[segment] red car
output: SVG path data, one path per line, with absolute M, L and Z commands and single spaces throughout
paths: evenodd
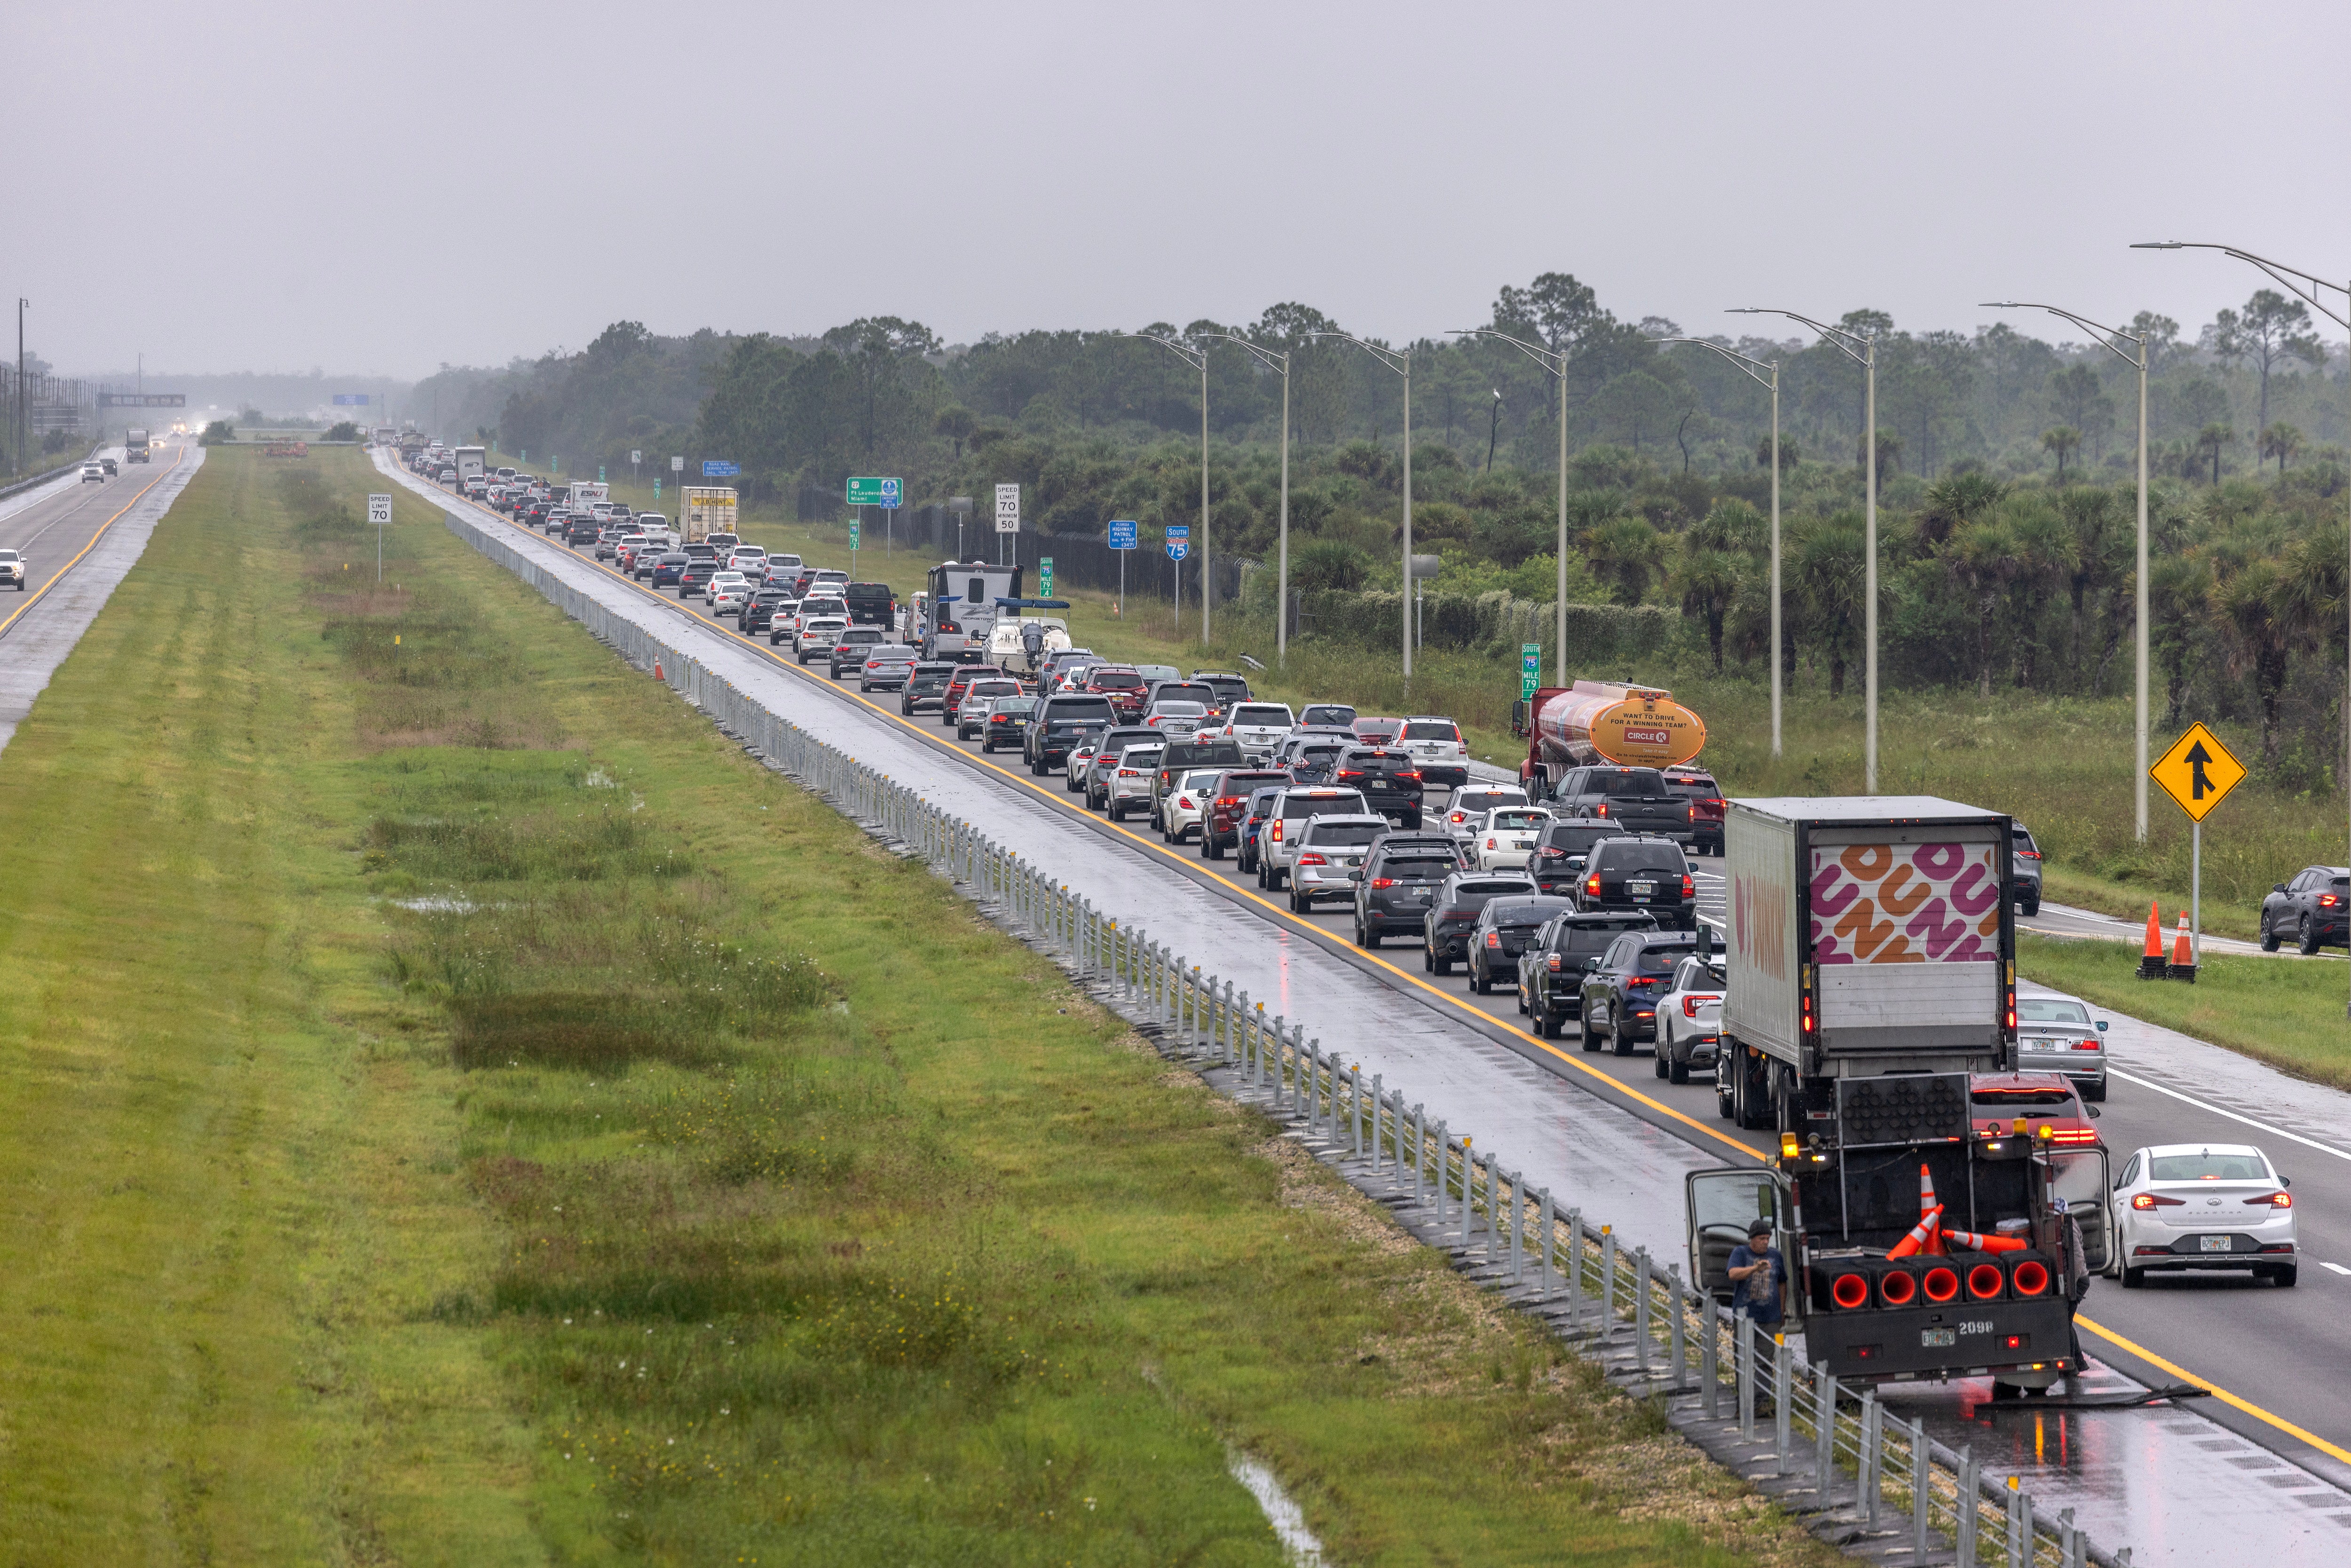
M 2063 1073 L 2032 1071 L 1971 1075 L 1970 1127 L 1980 1139 L 2012 1136 L 2019 1118 L 2025 1122 L 2026 1134 L 2039 1142 L 2046 1126 L 2048 1143 L 2062 1147 L 2103 1147 L 2101 1135 L 2091 1124 L 2097 1113 L 2084 1104 L 2072 1080 Z
M 1268 786 L 1292 782 L 1289 774 L 1280 770 L 1246 769 L 1228 771 L 1218 778 L 1207 800 L 1203 819 L 1200 854 L 1203 860 L 1220 860 L 1226 849 L 1238 847 L 1249 800 L 1256 790 Z
M 1668 792 L 1688 800 L 1693 853 L 1723 855 L 1727 804 L 1713 775 L 1702 768 L 1686 765 L 1661 769 Z
M 1130 667 L 1102 665 L 1090 670 L 1083 690 L 1089 694 L 1103 695 L 1111 701 L 1116 717 L 1123 723 L 1135 723 L 1143 715 L 1146 684 L 1141 673 Z

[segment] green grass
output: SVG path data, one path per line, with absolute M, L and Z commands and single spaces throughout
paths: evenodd
M 0 1552 L 12 1561 L 1269 1563 L 1280 1556 L 1258 1509 L 1226 1471 L 1228 1444 L 1267 1458 L 1343 1561 L 1827 1562 L 1822 1549 L 1461 1280 L 1263 1124 L 1168 1066 L 921 870 L 883 854 L 827 807 L 754 766 L 702 719 L 407 504 L 379 592 L 355 505 L 372 476 L 348 452 L 294 467 L 218 450 L 0 761 L 7 1037 L 0 1074 L 5 1153 Z
M 2351 1003 L 2351 969 L 2337 962 L 2205 954 L 2194 985 L 2137 979 L 2137 950 L 2126 945 L 2088 940 L 2055 940 L 2025 935 L 2021 940 L 2020 970 L 2039 983 L 2261 1060 L 2296 1076 L 2351 1090 L 2351 1028 L 2346 1028 L 2346 1003 Z

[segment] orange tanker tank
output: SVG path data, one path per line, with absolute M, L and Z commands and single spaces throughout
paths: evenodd
M 1691 761 L 1702 750 L 1707 734 L 1703 720 L 1661 688 L 1581 680 L 1569 688 L 1539 695 L 1532 736 L 1542 761 L 1554 767 L 1610 764 L 1665 768 Z

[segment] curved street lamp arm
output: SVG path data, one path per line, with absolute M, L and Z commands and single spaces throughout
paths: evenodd
M 1267 350 L 1245 338 L 1227 333 L 1205 333 L 1201 337 L 1229 341 L 1246 350 L 1268 366 L 1286 377 L 1289 373 L 1290 355 L 1287 351 L 1278 353 Z
M 2012 301 L 1981 302 L 1980 308 L 2039 308 L 2068 320 L 2096 336 L 2095 340 L 2135 367 L 2144 368 L 2147 342 L 2146 336 L 2105 326 L 2060 308 L 2036 302 Z M 2140 357 L 2135 358 L 2108 340 L 2116 338 L 2138 344 Z
M 1154 334 L 1135 332 L 1123 332 L 1117 335 L 1155 342 L 1175 352 L 1195 370 L 1206 370 L 1206 354 L 1205 350 L 1172 339 L 1163 338 Z
M 2210 248 L 2253 265 L 2335 324 L 2351 329 L 2351 319 L 2322 302 L 2313 290 L 2321 287 L 2351 296 L 2351 286 L 2294 268 L 2233 246 L 2206 242 L 2134 242 L 2132 248 L 2167 249 Z
M 1855 348 L 1856 344 L 1870 346 L 1875 340 L 1843 328 L 1830 326 L 1792 311 L 1772 308 L 1730 308 L 1726 313 L 1760 314 L 1778 314 L 1806 325 L 1821 335 L 1823 341 L 1844 353 L 1857 363 L 1868 363 L 1868 355 Z
M 1563 352 L 1528 343 L 1510 335 L 1491 329 L 1448 329 L 1448 335 L 1459 337 L 1482 337 L 1497 339 L 1511 345 L 1540 365 L 1548 373 L 1564 378 L 1567 355 Z
M 1400 374 L 1408 374 L 1409 351 L 1399 352 L 1372 343 L 1346 333 L 1334 331 L 1314 330 L 1308 333 L 1310 339 L 1327 337 L 1336 338 L 1354 344 L 1370 353 L 1393 371 Z
M 1692 344 L 1706 348 L 1731 361 L 1735 366 L 1760 384 L 1770 387 L 1778 368 L 1777 364 L 1760 361 L 1704 339 L 1686 337 L 1667 337 L 1650 340 L 1660 347 L 1670 344 Z

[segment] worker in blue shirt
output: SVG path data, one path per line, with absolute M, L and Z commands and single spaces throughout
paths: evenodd
M 1771 1245 L 1772 1221 L 1760 1217 L 1750 1224 L 1747 1241 L 1731 1251 L 1727 1273 L 1734 1284 L 1733 1312 L 1753 1319 L 1760 1332 L 1776 1332 L 1784 1316 L 1784 1298 L 1789 1271 L 1782 1254 Z

